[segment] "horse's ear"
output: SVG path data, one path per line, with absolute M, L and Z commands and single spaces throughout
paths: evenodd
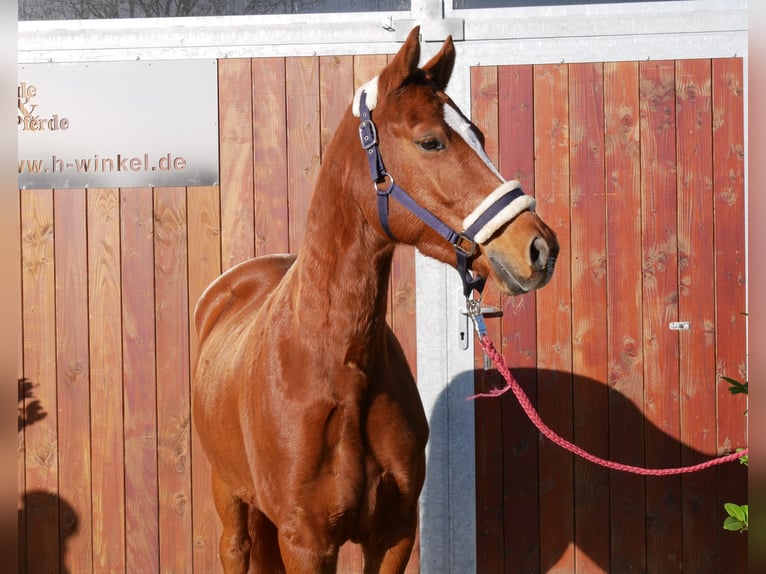
M 419 39 L 420 31 L 420 26 L 415 26 L 410 32 L 402 47 L 390 63 L 384 69 L 379 76 L 378 87 L 379 92 L 383 94 L 398 88 L 410 77 L 417 71 L 420 55 L 420 43 Z
M 439 52 L 429 60 L 429 62 L 422 68 L 430 73 L 434 82 L 439 89 L 443 91 L 445 90 L 451 76 L 454 66 L 456 54 L 452 37 L 448 36 Z

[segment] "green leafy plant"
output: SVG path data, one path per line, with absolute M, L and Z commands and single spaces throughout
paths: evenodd
M 748 505 L 739 505 L 732 503 L 727 503 L 723 506 L 729 516 L 726 517 L 723 524 L 725 530 L 742 532 L 749 530 L 748 513 Z
M 749 509 L 747 504 L 741 505 L 733 503 L 725 503 L 724 508 L 728 515 L 724 520 L 723 527 L 726 531 L 745 532 L 749 530 Z M 748 395 L 748 382 L 743 383 L 728 377 L 722 377 L 730 384 L 729 391 L 732 395 L 740 394 Z M 741 464 L 748 466 L 748 455 L 744 455 L 739 460 Z M 744 449 L 737 449 L 738 452 Z M 747 415 L 747 409 L 744 414 Z

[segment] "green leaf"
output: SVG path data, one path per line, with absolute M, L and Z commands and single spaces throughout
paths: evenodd
M 724 507 L 729 516 L 734 518 L 740 522 L 743 523 L 747 520 L 747 508 L 733 503 L 725 503 Z
M 743 524 L 735 518 L 730 516 L 725 519 L 723 526 L 724 529 L 730 531 L 739 531 L 743 530 Z

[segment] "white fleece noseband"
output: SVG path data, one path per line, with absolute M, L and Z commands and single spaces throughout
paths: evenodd
M 525 210 L 535 211 L 536 201 L 533 197 L 526 195 L 521 195 L 496 214 L 475 233 L 475 241 L 482 244 L 489 240 L 492 235 L 502 226 L 516 217 Z M 463 229 L 465 230 L 475 223 L 480 216 L 501 197 L 516 190 L 521 190 L 520 182 L 514 180 L 503 183 L 486 197 L 476 208 L 473 212 L 466 217 L 463 222 Z

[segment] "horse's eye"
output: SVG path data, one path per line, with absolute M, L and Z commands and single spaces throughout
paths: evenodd
M 429 137 L 424 139 L 417 142 L 417 145 L 423 150 L 427 152 L 431 152 L 443 150 L 446 147 L 437 138 L 433 137 Z

